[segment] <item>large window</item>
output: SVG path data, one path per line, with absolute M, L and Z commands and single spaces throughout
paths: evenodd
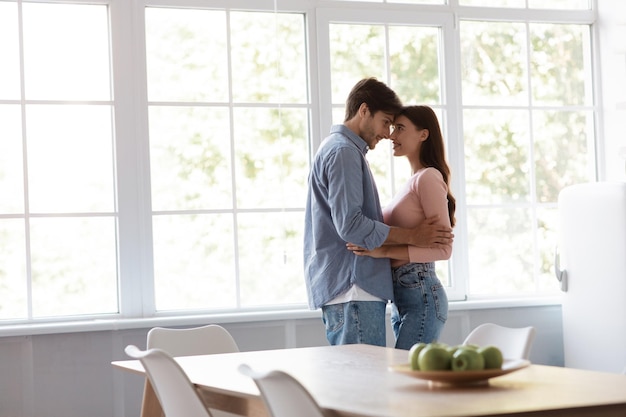
M 31 319 L 41 317 L 118 312 L 118 283 L 116 253 L 115 173 L 108 18 L 106 5 L 91 5 L 0 2 L 0 49 L 2 56 L 0 71 L 0 272 L 0 319 Z
M 253 0 L 60 1 L 2 0 L 0 6 L 0 193 L 0 321 L 15 323 L 97 316 L 142 317 L 170 314 L 229 312 L 306 306 L 302 260 L 303 217 L 309 161 L 332 124 L 342 122 L 346 95 L 358 79 L 372 75 L 388 83 L 405 102 L 432 105 L 443 127 L 457 205 L 456 237 L 452 260 L 436 264 L 451 299 L 535 296 L 558 292 L 558 284 L 551 274 L 556 238 L 558 192 L 567 185 L 597 179 L 596 126 L 599 114 L 593 99 L 597 82 L 592 75 L 594 13 L 585 0 L 552 1 L 546 11 L 544 1 L 424 1 L 319 2 L 296 0 L 260 4 Z M 383 206 L 410 174 L 406 160 L 393 157 L 385 142 L 367 155 L 377 180 Z
M 590 30 L 589 25 L 522 22 L 461 21 L 460 26 L 463 117 L 463 133 L 469 264 L 469 294 L 482 296 L 532 294 L 546 292 L 554 288 L 553 261 L 558 220 L 556 204 L 559 192 L 566 185 L 595 180 L 595 113 L 592 100 Z
M 291 13 L 162 8 L 148 7 L 145 11 L 153 243 L 154 251 L 154 288 L 157 310 L 184 309 L 228 309 L 302 303 L 302 226 L 308 164 L 310 110 L 306 58 L 305 14 Z

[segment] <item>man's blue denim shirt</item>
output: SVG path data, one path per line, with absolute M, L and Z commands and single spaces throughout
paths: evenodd
M 309 177 L 309 187 L 306 206 L 304 240 L 304 270 L 310 309 L 316 309 L 345 292 L 355 283 L 367 292 L 384 300 L 394 300 L 390 264 L 387 258 L 375 258 L 355 255 L 346 249 L 346 243 L 351 242 L 369 249 L 381 246 L 389 234 L 389 226 L 384 224 L 378 193 L 374 179 L 365 156 L 368 150 L 367 143 L 343 124 L 331 127 L 330 135 L 323 141 L 315 157 Z

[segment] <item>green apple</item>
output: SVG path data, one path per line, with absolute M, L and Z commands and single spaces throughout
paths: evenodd
M 461 346 L 457 345 L 452 345 L 454 346 L 448 346 L 447 349 L 450 353 L 451 355 L 455 353 L 454 352 Z
M 477 351 L 482 355 L 485 363 L 485 369 L 501 369 L 503 362 L 503 355 L 500 349 L 495 346 L 489 345 L 481 348 Z
M 435 344 L 429 344 L 421 350 L 418 356 L 418 365 L 420 370 L 423 371 L 449 370 L 452 356 L 446 346 Z
M 462 347 L 457 349 L 452 356 L 451 363 L 451 369 L 454 371 L 468 371 L 481 370 L 485 368 L 485 362 L 483 356 L 479 353 L 477 349 L 472 348 L 468 347 Z
M 423 348 L 427 346 L 428 345 L 422 342 L 420 342 L 415 344 L 410 348 L 408 356 L 409 357 L 409 361 L 412 370 L 419 370 L 419 366 L 418 361 L 419 354 Z

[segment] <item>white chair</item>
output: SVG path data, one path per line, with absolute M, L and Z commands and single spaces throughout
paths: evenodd
M 514 328 L 501 326 L 493 323 L 486 323 L 478 326 L 468 335 L 463 343 L 464 345 L 473 344 L 480 346 L 493 345 L 500 349 L 505 359 L 528 359 L 535 335 L 535 328 L 531 326 L 520 328 Z
M 210 413 L 197 393 L 195 388 L 184 371 L 168 353 L 159 349 L 151 349 L 143 351 L 133 345 L 128 345 L 125 349 L 126 354 L 132 358 L 140 360 L 161 404 L 163 411 L 167 417 L 212 417 Z
M 253 370 L 246 364 L 239 365 L 239 372 L 252 378 L 256 384 L 259 390 L 271 417 L 324 417 L 324 413 L 316 401 L 305 387 L 292 376 L 280 370 L 276 370 L 265 372 L 258 372 Z
M 147 335 L 147 349 L 158 348 L 166 351 L 172 356 L 186 356 L 206 354 L 228 353 L 239 352 L 237 344 L 231 335 L 226 329 L 218 325 L 212 324 L 199 327 L 179 329 L 158 327 L 152 328 Z
M 172 356 L 186 356 L 208 354 L 230 353 L 239 352 L 238 346 L 231 334 L 224 327 L 214 324 L 184 329 L 156 327 L 149 330 L 147 336 L 147 349 L 157 348 L 166 351 Z M 238 415 L 218 410 L 211 410 L 213 417 L 231 417 Z M 152 395 L 148 392 L 153 388 L 146 382 L 144 390 L 144 395 Z

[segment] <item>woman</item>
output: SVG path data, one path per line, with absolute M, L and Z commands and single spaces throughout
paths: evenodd
M 394 120 L 394 130 L 390 137 L 393 142 L 393 156 L 406 156 L 413 174 L 403 188 L 383 211 L 385 224 L 398 227 L 414 227 L 427 218 L 438 216 L 442 225 L 454 227 L 455 199 L 449 191 L 450 170 L 446 161 L 443 139 L 437 117 L 429 106 L 406 106 Z M 383 246 L 370 251 L 349 243 L 347 248 L 359 256 L 390 257 L 393 272 L 394 302 L 391 320 L 396 340 L 396 348 L 407 349 L 419 342 L 429 343 L 437 340 L 447 319 L 448 301 L 445 291 L 435 272 L 434 261 L 450 259 L 452 247 L 428 248 L 404 245 Z

